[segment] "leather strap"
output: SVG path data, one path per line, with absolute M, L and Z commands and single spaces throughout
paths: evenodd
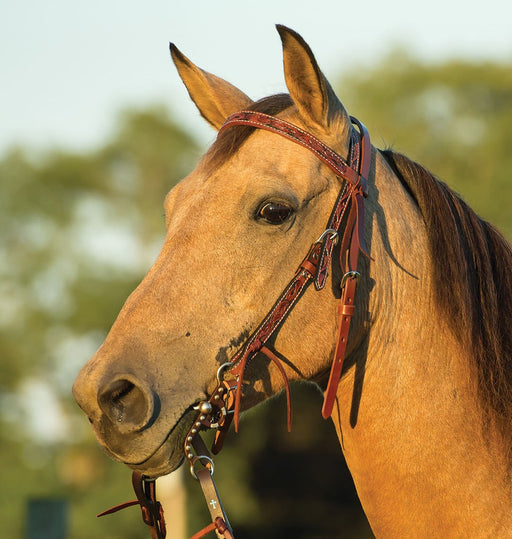
M 199 539 L 211 532 L 214 531 L 219 534 L 226 539 L 233 539 L 233 536 L 226 524 L 219 516 L 213 522 L 198 532 L 193 535 L 190 539 Z
M 242 393 L 242 382 L 247 362 L 256 355 L 281 326 L 289 313 L 312 281 L 318 262 L 319 253 L 322 247 L 322 242 L 316 242 L 311 248 L 308 254 L 297 270 L 295 275 L 264 319 L 232 360 L 233 365 L 230 369 L 230 373 L 236 376 L 238 382 L 235 400 L 234 415 L 235 430 L 238 431 L 240 408 Z
M 223 507 L 213 477 L 213 464 L 210 466 L 205 466 L 194 472 L 200 484 L 202 490 L 211 516 L 212 522 L 216 526 L 209 531 L 215 530 L 218 539 L 232 537 L 232 532 L 230 524 Z M 192 443 L 197 454 L 195 460 L 192 464 L 192 471 L 195 462 L 202 462 L 202 459 L 212 462 L 210 453 L 200 436 L 195 436 Z
M 143 521 L 149 528 L 152 539 L 165 539 L 166 535 L 166 529 L 162 505 L 156 500 L 156 487 L 155 480 L 148 480 L 139 472 L 134 471 L 132 474 L 132 484 L 136 495 L 139 501 L 141 509 Z
M 288 379 L 281 363 L 281 359 L 271 350 L 267 346 L 263 345 L 261 348 L 261 352 L 267 356 L 277 367 L 283 379 L 285 385 L 285 389 L 287 404 L 287 424 L 288 432 L 291 432 L 292 415 L 291 402 L 291 394 L 290 385 Z
M 148 480 L 139 472 L 134 471 L 132 474 L 132 484 L 137 500 L 126 502 L 115 506 L 97 515 L 99 517 L 114 513 L 125 508 L 136 505 L 140 505 L 143 521 L 148 526 L 152 539 L 165 539 L 166 535 L 166 529 L 163 509 L 160 503 L 156 498 L 156 491 L 155 480 Z
M 216 486 L 211 473 L 206 467 L 197 472 L 197 476 L 201 486 L 211 517 L 215 532 L 218 538 L 232 537 L 232 531 L 222 506 Z
M 336 347 L 326 390 L 324 394 L 324 400 L 322 410 L 322 416 L 326 419 L 331 416 L 343 365 L 349 333 L 351 320 L 355 310 L 354 302 L 357 279 L 355 275 L 348 278 L 343 289 L 340 303 L 338 309 L 338 333 Z
M 368 251 L 364 242 L 364 200 L 354 187 L 352 195 L 352 203 L 340 249 L 340 265 L 346 272 L 341 283 L 342 293 L 338 310 L 338 328 L 336 346 L 322 408 L 322 416 L 326 419 L 331 416 L 342 371 L 351 322 L 355 311 L 355 294 L 357 282 L 359 275 L 357 271 L 358 255 L 361 250 L 369 258 Z M 361 181 L 361 190 L 366 193 L 371 161 L 371 150 L 369 134 L 365 127 L 356 119 L 352 117 L 352 122 L 358 126 L 361 135 L 360 152 L 358 163 Z
M 249 125 L 258 128 L 274 132 L 297 143 L 311 151 L 338 176 L 343 178 L 356 186 L 360 181 L 359 172 L 352 168 L 346 160 L 328 146 L 314 136 L 295 125 L 279 118 L 258 112 L 250 111 L 241 111 L 229 116 L 221 128 L 221 131 L 230 126 L 237 125 Z M 365 195 L 367 194 L 365 183 L 364 188 Z M 359 122 L 356 122 L 358 126 L 363 125 Z

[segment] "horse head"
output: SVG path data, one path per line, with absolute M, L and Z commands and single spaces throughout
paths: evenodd
M 169 192 L 165 201 L 167 235 L 160 253 L 150 271 L 126 301 L 101 348 L 83 368 L 74 385 L 74 396 L 89 418 L 99 443 L 116 459 L 151 476 L 167 473 L 181 464 L 183 440 L 196 414 L 193 406 L 206 399 L 215 386 L 217 369 L 237 351 L 268 311 L 313 242 L 321 234 L 340 189 L 340 179 L 311 152 L 269 132 L 236 127 L 221 133 L 194 171 Z M 226 81 L 198 68 L 171 44 L 172 58 L 191 97 L 203 117 L 218 131 L 230 115 L 241 110 L 259 111 L 285 119 L 315 135 L 341 155 L 347 155 L 352 127 L 347 113 L 318 66 L 309 46 L 294 31 L 278 26 L 283 45 L 285 79 L 290 95 L 275 96 L 255 102 Z M 335 343 L 336 301 L 339 297 L 340 269 L 334 265 L 331 277 L 337 283 L 318 292 L 308 289 L 275 338 L 278 350 L 292 362 L 284 367 L 289 379 L 314 379 L 326 374 Z M 283 388 L 282 377 L 264 356 L 248 365 L 242 408 L 249 408 Z

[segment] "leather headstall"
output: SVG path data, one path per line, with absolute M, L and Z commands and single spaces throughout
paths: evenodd
M 287 418 L 289 431 L 291 427 L 290 386 L 278 353 L 270 348 L 269 341 L 279 331 L 288 315 L 312 282 L 318 291 L 325 286 L 335 246 L 340 239 L 340 265 L 343 275 L 340 285 L 341 291 L 336 346 L 324 397 L 322 415 L 326 419 L 331 415 L 343 366 L 350 326 L 355 309 L 355 293 L 359 274 L 356 269 L 360 250 L 370 259 L 364 240 L 364 200 L 368 193 L 368 178 L 371 160 L 371 146 L 368 131 L 362 123 L 351 116 L 351 123 L 358 129 L 352 129 L 348 161 L 314 136 L 295 125 L 276 117 L 253 111 L 241 111 L 227 118 L 220 131 L 243 125 L 276 133 L 310 150 L 342 181 L 340 192 L 323 233 L 312 245 L 296 272 L 263 320 L 231 359 L 220 367 L 217 373 L 217 385 L 209 399 L 197 405 L 198 415 L 186 438 L 184 450 L 192 475 L 200 482 L 213 522 L 192 537 L 197 539 L 214 530 L 218 538 L 233 539 L 233 533 L 219 498 L 213 478 L 214 465 L 212 457 L 199 435 L 202 430 L 217 429 L 211 452 L 216 455 L 221 449 L 225 437 L 233 418 L 237 432 L 242 397 L 244 372 L 249 361 L 262 352 L 278 369 L 284 381 L 287 400 Z M 138 500 L 127 505 L 140 503 L 144 520 L 150 527 L 153 537 L 165 537 L 165 526 L 161 509 L 154 494 L 154 481 L 134 473 L 134 484 Z M 111 511 L 127 506 L 122 504 Z
M 192 475 L 199 479 L 212 516 L 212 524 L 194 537 L 215 529 L 218 537 L 232 538 L 232 532 L 213 483 L 213 461 L 198 434 L 202 430 L 213 428 L 217 430 L 211 453 L 216 454 L 221 450 L 225 436 L 233 419 L 237 432 L 241 405 L 243 377 L 247 363 L 259 353 L 264 354 L 278 369 L 284 380 L 287 400 L 287 418 L 289 431 L 291 426 L 290 386 L 278 354 L 267 345 L 269 341 L 279 330 L 290 312 L 313 281 L 316 290 L 324 289 L 334 249 L 341 235 L 340 254 L 340 264 L 343 274 L 339 307 L 338 332 L 335 351 L 323 403 L 322 416 L 327 419 L 331 415 L 342 370 L 350 326 L 355 308 L 355 292 L 359 274 L 357 270 L 359 250 L 370 258 L 364 240 L 364 200 L 368 193 L 368 179 L 371 161 L 371 147 L 369 133 L 362 123 L 351 116 L 351 122 L 357 129 L 351 129 L 349 162 L 314 136 L 295 125 L 276 117 L 253 111 L 242 111 L 229 116 L 220 131 L 243 125 L 265 130 L 278 134 L 310 150 L 342 180 L 342 186 L 324 232 L 313 244 L 292 278 L 265 317 L 243 345 L 230 360 L 219 368 L 217 375 L 217 386 L 208 400 L 198 405 L 199 414 L 187 436 L 184 449 L 191 468 Z M 211 528 L 220 521 L 227 526 L 228 531 L 221 533 L 217 527 Z M 199 472 L 195 473 L 195 467 L 198 462 L 205 467 Z M 211 497 L 205 489 L 209 481 L 209 493 L 214 492 L 218 497 Z M 344 222 L 344 232 L 339 232 Z M 217 508 L 217 512 L 212 512 L 212 506 Z

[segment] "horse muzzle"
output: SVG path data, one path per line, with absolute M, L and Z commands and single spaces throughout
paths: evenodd
M 203 395 L 190 399 L 171 398 L 167 393 L 163 399 L 159 395 L 163 393 L 156 380 L 141 378 L 131 372 L 105 373 L 100 377 L 96 376 L 95 369 L 88 364 L 80 372 L 73 386 L 73 394 L 78 404 L 87 415 L 99 443 L 114 459 L 149 475 L 159 475 L 169 472 L 178 467 L 182 460 L 184 439 L 197 413 L 193 410 L 193 406 Z

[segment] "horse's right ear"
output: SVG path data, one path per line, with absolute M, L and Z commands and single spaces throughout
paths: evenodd
M 201 114 L 214 128 L 219 129 L 223 124 L 227 117 L 234 113 L 246 108 L 253 102 L 249 97 L 230 83 L 203 70 L 192 63 L 172 42 L 170 48 L 171 55 L 178 72 L 186 87 L 191 98 Z
M 320 129 L 322 135 L 335 133 L 338 140 L 342 131 L 345 135 L 346 142 L 351 129 L 348 114 L 329 83 L 321 71 L 310 47 L 298 33 L 282 25 L 276 25 L 283 44 L 283 56 L 285 80 L 290 94 L 298 109 L 303 119 L 311 129 Z

